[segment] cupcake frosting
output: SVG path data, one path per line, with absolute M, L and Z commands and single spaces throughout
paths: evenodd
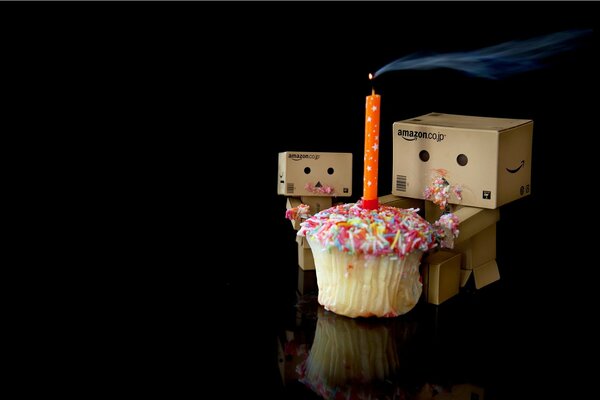
M 335 248 L 345 253 L 378 256 L 388 255 L 402 257 L 416 250 L 426 251 L 432 249 L 445 239 L 449 230 L 439 225 L 433 226 L 417 214 L 418 209 L 403 209 L 381 205 L 377 210 L 369 210 L 362 208 L 360 202 L 339 205 L 322 211 L 316 214 L 302 223 L 298 235 L 310 237 L 317 240 L 328 250 Z M 451 232 L 457 234 L 456 226 L 458 221 L 450 220 L 455 225 Z

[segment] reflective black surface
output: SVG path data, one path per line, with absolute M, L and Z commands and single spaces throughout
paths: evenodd
M 197 62 L 174 58 L 171 77 L 180 77 L 173 86 L 193 94 L 193 102 L 167 90 L 154 114 L 169 117 L 160 137 L 174 131 L 189 134 L 190 140 L 176 138 L 168 163 L 176 166 L 163 178 L 171 184 L 160 192 L 174 203 L 166 208 L 161 202 L 155 207 L 184 228 L 160 229 L 164 234 L 181 236 L 156 275 L 174 267 L 177 272 L 167 298 L 179 299 L 166 311 L 186 328 L 174 329 L 172 323 L 162 324 L 176 336 L 183 332 L 193 338 L 174 353 L 183 361 L 163 364 L 167 368 L 179 367 L 177 382 L 191 384 L 200 396 L 216 387 L 219 398 L 315 398 L 319 395 L 293 375 L 316 342 L 319 313 L 302 311 L 297 323 L 296 295 L 297 247 L 289 222 L 284 220 L 285 198 L 276 194 L 277 153 L 290 150 L 351 152 L 359 162 L 363 149 L 365 96 L 372 90 L 366 74 L 397 58 L 417 51 L 434 52 L 464 51 L 564 30 L 599 26 L 597 14 L 583 5 L 535 4 L 530 9 L 520 4 L 425 4 L 358 4 L 327 8 L 318 6 L 279 8 L 276 19 L 253 4 L 236 10 L 239 15 L 255 15 L 240 22 L 230 18 L 230 7 L 214 16 L 223 33 L 238 32 L 225 42 L 204 43 L 216 33 L 192 34 L 180 53 L 202 55 Z M 497 259 L 502 280 L 478 291 L 469 290 L 439 307 L 423 304 L 396 320 L 340 323 L 335 319 L 321 331 L 363 331 L 365 324 L 394 338 L 390 352 L 397 354 L 397 368 L 364 391 L 388 394 L 396 390 L 414 397 L 426 383 L 447 389 L 467 382 L 485 390 L 486 399 L 542 398 L 547 395 L 573 398 L 572 390 L 590 387 L 581 372 L 580 356 L 590 358 L 596 342 L 590 328 L 596 319 L 595 298 L 596 197 L 592 194 L 597 182 L 596 114 L 597 76 L 597 34 L 588 46 L 541 70 L 499 81 L 470 78 L 449 70 L 439 70 L 384 74 L 374 85 L 382 96 L 380 172 L 380 196 L 391 192 L 393 122 L 431 112 L 532 119 L 534 124 L 531 196 L 501 207 L 497 238 Z M 353 202 L 361 195 L 362 164 L 353 163 Z M 279 347 L 293 357 L 284 363 L 284 379 L 280 375 Z M 180 261 L 171 260 L 188 248 L 191 255 Z M 180 99 L 167 114 L 164 103 Z M 179 35 L 165 45 L 184 43 Z M 165 74 L 157 70 L 145 83 Z M 186 269 L 193 277 L 183 276 L 178 268 Z M 200 106 L 208 98 L 212 108 Z M 189 201 L 189 207 L 180 207 L 180 201 Z M 159 163 L 165 151 L 155 155 Z M 200 370 L 209 368 L 209 378 Z
M 498 283 L 476 293 L 467 291 L 440 306 L 421 303 L 406 315 L 389 319 L 365 318 L 352 319 L 326 311 L 318 304 L 315 296 L 300 297 L 290 313 L 290 319 L 282 326 L 277 339 L 279 347 L 278 361 L 282 382 L 281 395 L 286 398 L 310 399 L 315 398 L 432 399 L 493 399 L 510 397 L 511 388 L 519 387 L 520 377 L 515 375 L 525 361 L 533 356 L 533 347 L 529 353 L 516 343 L 530 341 L 526 332 L 506 324 L 506 306 L 495 301 L 495 296 L 501 296 L 502 289 Z
M 582 327 L 587 326 L 585 296 L 571 271 L 577 260 L 559 252 L 537 247 L 532 239 L 543 225 L 544 215 L 536 210 L 531 198 L 503 207 L 498 229 L 498 260 L 501 280 L 479 290 L 469 285 L 456 296 L 439 306 L 420 303 L 406 315 L 391 319 L 363 318 L 351 319 L 325 311 L 318 303 L 315 295 L 298 296 L 296 292 L 297 265 L 294 232 L 286 223 L 282 229 L 282 240 L 290 241 L 290 246 L 283 246 L 275 268 L 264 271 L 252 269 L 256 276 L 276 278 L 268 281 L 247 280 L 245 285 L 230 287 L 231 307 L 239 311 L 228 319 L 229 327 L 223 331 L 230 339 L 233 362 L 225 372 L 228 381 L 240 383 L 227 389 L 232 398 L 252 393 L 269 398 L 297 399 L 336 398 L 411 399 L 478 398 L 465 396 L 466 391 L 483 399 L 537 398 L 543 393 L 569 393 L 573 388 L 570 377 L 577 368 L 576 358 L 589 348 L 589 332 Z

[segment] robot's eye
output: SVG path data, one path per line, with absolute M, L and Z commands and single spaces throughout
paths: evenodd
M 467 165 L 468 161 L 468 157 L 464 154 L 459 154 L 457 157 L 456 162 L 457 160 L 458 165 L 463 166 Z
M 327 173 L 330 175 L 334 174 L 335 170 L 334 172 L 334 168 L 331 167 L 327 169 Z
M 311 171 L 310 167 L 306 167 L 304 170 L 305 175 L 306 174 L 310 174 Z
M 428 152 L 429 151 L 423 150 L 419 152 L 419 157 L 421 161 L 426 162 L 429 160 L 430 156 Z

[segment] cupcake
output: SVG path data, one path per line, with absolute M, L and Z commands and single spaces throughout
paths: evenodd
M 307 358 L 296 367 L 300 382 L 325 399 L 391 398 L 402 388 L 396 383 L 400 367 L 399 350 L 397 346 L 397 340 L 404 341 L 413 334 L 416 326 L 401 320 L 360 320 L 352 319 L 325 311 L 321 308 L 319 312 L 314 341 Z
M 401 209 L 383 205 L 373 210 L 364 209 L 360 202 L 339 205 L 319 212 L 302 223 L 298 235 L 306 237 L 313 253 L 319 291 L 318 300 L 327 310 L 350 317 L 393 317 L 407 313 L 417 304 L 422 291 L 419 269 L 422 254 L 440 244 L 451 245 L 451 238 L 458 234 L 458 222 L 455 216 L 448 214 L 433 226 L 417 214 L 418 209 Z

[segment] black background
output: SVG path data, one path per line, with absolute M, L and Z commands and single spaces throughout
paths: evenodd
M 19 75 L 13 105 L 39 109 L 35 120 L 73 134 L 76 150 L 69 171 L 92 162 L 92 172 L 76 177 L 77 182 L 99 182 L 97 188 L 75 199 L 96 201 L 93 219 L 115 212 L 117 225 L 108 227 L 107 249 L 125 250 L 127 255 L 111 258 L 118 265 L 117 284 L 135 299 L 122 320 L 137 321 L 143 314 L 145 332 L 128 340 L 130 362 L 113 366 L 143 365 L 132 377 L 139 389 L 173 392 L 188 388 L 201 395 L 213 381 L 224 398 L 235 392 L 267 397 L 278 392 L 274 339 L 286 308 L 295 300 L 296 248 L 293 229 L 284 218 L 285 198 L 276 194 L 277 153 L 290 150 L 352 152 L 357 160 L 362 151 L 365 97 L 372 88 L 366 76 L 389 62 L 416 51 L 440 52 L 469 50 L 569 29 L 598 28 L 597 14 L 585 3 L 434 3 L 241 3 L 146 5 L 143 10 L 77 10 L 77 18 L 65 17 L 45 21 L 48 29 L 28 30 L 24 46 L 18 46 L 10 64 Z M 593 265 L 595 199 L 590 190 L 596 186 L 594 139 L 597 135 L 597 36 L 596 32 L 579 50 L 559 58 L 550 67 L 499 81 L 471 78 L 449 70 L 390 72 L 377 79 L 374 86 L 382 97 L 379 195 L 391 192 L 391 125 L 395 121 L 432 112 L 534 119 L 532 196 L 502 207 L 498 233 L 498 256 L 502 277 L 497 303 L 512 339 L 495 338 L 495 355 L 522 346 L 529 348 L 527 360 L 516 360 L 509 371 L 498 364 L 489 375 L 507 374 L 529 384 L 530 371 L 540 371 L 553 383 L 563 382 L 574 358 L 586 352 L 593 281 L 587 277 Z M 354 194 L 361 195 L 361 164 L 354 164 Z M 44 19 L 44 11 L 37 10 L 29 23 Z M 214 372 L 207 379 L 199 365 Z
M 422 4 L 273 5 L 266 7 L 274 15 L 261 17 L 263 7 L 240 7 L 255 15 L 242 22 L 228 22 L 227 13 L 217 13 L 225 32 L 235 28 L 239 34 L 228 40 L 198 45 L 197 54 L 207 54 L 202 63 L 203 76 L 197 75 L 197 96 L 216 99 L 191 134 L 202 140 L 205 134 L 219 133 L 223 163 L 237 166 L 233 175 L 225 168 L 207 178 L 201 150 L 193 160 L 200 192 L 226 196 L 223 203 L 232 213 L 227 227 L 238 226 L 236 238 L 223 247 L 230 261 L 219 268 L 227 299 L 225 309 L 231 332 L 228 343 L 240 343 L 230 354 L 234 364 L 224 363 L 225 376 L 232 382 L 251 381 L 244 389 L 263 394 L 276 387 L 270 362 L 274 349 L 266 338 L 281 319 L 285 305 L 295 301 L 296 253 L 293 230 L 284 219 L 285 198 L 276 195 L 277 152 L 291 150 L 352 152 L 356 157 L 362 153 L 365 96 L 371 91 L 367 74 L 402 56 L 420 50 L 439 52 L 468 50 L 573 28 L 597 28 L 597 20 L 584 4 L 530 4 L 528 9 L 514 4 Z M 503 207 L 498 228 L 498 256 L 502 277 L 496 304 L 506 329 L 491 339 L 494 354 L 513 354 L 511 369 L 491 363 L 489 374 L 507 386 L 506 392 L 515 397 L 515 386 L 524 385 L 531 391 L 541 390 L 528 379 L 533 370 L 562 385 L 576 356 L 586 349 L 587 309 L 593 298 L 585 277 L 590 267 L 584 255 L 593 239 L 588 234 L 595 204 L 588 191 L 594 184 L 595 100 L 597 93 L 595 54 L 597 41 L 596 35 L 576 52 L 561 57 L 550 67 L 499 81 L 470 78 L 449 70 L 393 72 L 380 76 L 374 85 L 382 97 L 382 129 L 379 194 L 387 194 L 391 188 L 391 125 L 395 121 L 432 112 L 534 119 L 532 196 Z M 361 194 L 361 164 L 354 165 L 354 193 Z M 207 209 L 199 206 L 200 222 Z M 229 250 L 242 252 L 239 258 Z M 214 298 L 221 299 L 220 289 Z
M 288 306 L 295 300 L 296 250 L 293 230 L 284 218 L 285 198 L 276 194 L 277 152 L 292 150 L 351 152 L 357 157 L 362 151 L 365 97 L 371 88 L 367 75 L 391 61 L 416 51 L 442 52 L 468 50 L 569 29 L 597 28 L 599 22 L 586 4 L 531 3 L 527 9 L 519 4 L 424 3 L 245 4 L 200 6 L 139 20 L 115 44 L 95 71 L 112 71 L 95 75 L 97 89 L 109 95 L 110 111 L 123 114 L 128 125 L 119 124 L 119 133 L 125 130 L 137 165 L 127 187 L 143 193 L 139 207 L 145 210 L 149 203 L 156 213 L 141 214 L 142 226 L 157 235 L 144 253 L 160 283 L 152 288 L 153 307 L 167 318 L 161 329 L 180 339 L 167 340 L 167 365 L 175 365 L 168 387 L 190 387 L 205 381 L 198 365 L 208 365 L 224 396 L 279 394 L 274 339 Z M 516 385 L 539 391 L 528 376 L 535 370 L 557 385 L 565 382 L 576 357 L 586 351 L 593 283 L 586 278 L 591 265 L 586 256 L 596 239 L 590 233 L 596 205 L 590 190 L 595 185 L 596 79 L 596 34 L 577 51 L 561 57 L 550 67 L 499 81 L 471 78 L 449 70 L 390 72 L 377 79 L 375 87 L 382 97 L 382 122 L 380 195 L 391 192 L 391 125 L 395 121 L 432 112 L 534 119 L 532 196 L 502 207 L 498 233 L 498 260 L 503 278 L 494 304 L 505 328 L 490 340 L 494 345 L 491 355 L 511 354 L 509 371 L 501 362 L 488 364 L 489 372 L 514 395 Z M 354 193 L 360 195 L 361 164 L 354 165 Z M 137 214 L 138 204 L 131 204 L 131 213 Z M 152 389 L 165 379 L 152 381 Z M 208 333 L 213 340 L 199 339 Z M 216 263 L 207 254 L 217 254 Z M 208 357 L 217 348 L 218 357 Z
M 272 293 L 271 279 L 282 282 L 289 277 L 285 268 L 272 261 L 294 258 L 293 233 L 283 219 L 285 198 L 276 195 L 276 153 L 289 150 L 351 152 L 356 156 L 362 153 L 365 96 L 371 91 L 367 75 L 396 58 L 417 51 L 445 52 L 475 49 L 515 39 L 523 39 L 568 29 L 595 27 L 596 23 L 584 4 L 533 4 L 527 9 L 510 4 L 423 4 L 346 4 L 335 7 L 296 4 L 268 6 L 274 16 L 249 18 L 241 23 L 228 22 L 225 14 L 217 16 L 224 24 L 222 32 L 235 28 L 239 34 L 227 40 L 198 46 L 197 55 L 204 55 L 196 95 L 213 100 L 212 107 L 199 114 L 197 138 L 201 140 L 207 134 L 218 133 L 225 164 L 235 164 L 237 172 L 208 174 L 199 166 L 199 189 L 213 194 L 216 186 L 224 194 L 224 201 L 243 220 L 240 233 L 251 232 L 243 248 L 255 248 L 256 254 L 268 253 L 262 267 L 247 268 L 244 264 L 223 270 L 226 285 L 255 293 Z M 531 119 L 535 121 L 532 197 L 504 207 L 500 226 L 499 257 L 517 253 L 538 261 L 525 271 L 504 271 L 507 278 L 522 286 L 528 301 L 553 301 L 555 296 L 547 296 L 553 285 L 564 286 L 559 266 L 549 260 L 568 259 L 581 249 L 553 236 L 567 229 L 581 241 L 586 211 L 594 202 L 586 193 L 593 181 L 593 119 L 596 90 L 595 37 L 585 40 L 582 48 L 559 58 L 547 68 L 496 81 L 467 77 L 450 70 L 389 72 L 376 80 L 375 88 L 382 96 L 382 127 L 380 195 L 391 192 L 391 125 L 395 121 L 434 111 L 461 114 Z M 354 192 L 361 195 L 361 165 L 354 165 Z M 570 298 L 579 291 L 570 286 Z M 229 165 L 211 167 L 226 171 Z M 195 158 L 201 166 L 202 155 Z M 253 8 L 260 16 L 262 8 Z

